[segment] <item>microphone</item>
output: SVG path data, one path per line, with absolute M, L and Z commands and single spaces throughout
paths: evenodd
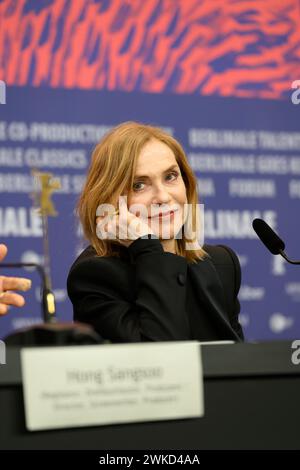
M 22 268 L 31 267 L 35 268 L 38 272 L 40 276 L 41 280 L 41 289 L 42 305 L 42 309 L 43 319 L 45 323 L 55 323 L 55 314 L 56 310 L 55 305 L 55 299 L 54 295 L 51 290 L 47 286 L 47 279 L 45 271 L 42 265 L 34 263 L 0 263 L 0 268 Z
M 253 220 L 252 225 L 254 230 L 262 242 L 272 254 L 276 255 L 280 254 L 285 260 L 291 264 L 299 265 L 300 261 L 294 261 L 289 259 L 284 250 L 285 248 L 285 243 L 280 238 L 273 230 L 264 220 L 257 218 Z

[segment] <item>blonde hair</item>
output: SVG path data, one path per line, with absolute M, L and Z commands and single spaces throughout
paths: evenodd
M 197 181 L 190 167 L 182 146 L 171 136 L 158 127 L 130 121 L 125 122 L 110 130 L 96 146 L 93 152 L 87 178 L 77 205 L 77 210 L 82 226 L 84 235 L 94 248 L 98 256 L 120 256 L 120 245 L 112 240 L 99 239 L 96 233 L 96 211 L 100 204 L 112 204 L 117 207 L 119 196 L 130 190 L 133 184 L 137 160 L 143 146 L 152 139 L 156 139 L 164 143 L 173 151 L 186 188 L 187 203 L 191 205 L 192 219 L 192 227 L 195 227 L 198 200 L 197 187 Z M 183 229 L 181 239 L 175 239 L 176 254 L 185 257 L 188 262 L 196 262 L 207 254 L 202 248 L 193 250 L 185 249 L 186 243 L 191 243 L 186 237 Z

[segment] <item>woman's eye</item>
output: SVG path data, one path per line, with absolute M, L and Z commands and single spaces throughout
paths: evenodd
M 170 175 L 174 177 L 175 180 L 178 176 L 178 172 L 175 171 L 170 173 L 166 176 L 170 176 Z
M 166 179 L 169 181 L 176 180 L 179 175 L 179 173 L 175 171 L 171 172 L 172 173 L 167 174 Z M 135 191 L 139 191 L 143 189 L 144 188 L 139 187 L 139 185 L 143 185 L 146 183 L 142 182 L 137 182 L 133 184 L 133 190 Z M 171 176 L 173 178 L 168 178 Z
M 139 191 L 141 188 L 138 187 L 138 185 L 141 185 L 145 183 L 139 182 L 138 183 L 134 183 L 133 186 L 133 190 L 135 191 Z

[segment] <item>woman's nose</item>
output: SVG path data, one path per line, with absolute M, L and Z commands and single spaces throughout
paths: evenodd
M 162 185 L 155 187 L 154 191 L 153 203 L 160 204 L 164 203 L 165 204 L 169 203 L 171 201 L 171 197 L 169 193 L 166 188 Z

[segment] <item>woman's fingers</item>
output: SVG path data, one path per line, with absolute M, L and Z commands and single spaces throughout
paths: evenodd
M 0 315 L 5 315 L 8 311 L 10 306 L 23 307 L 25 303 L 23 296 L 11 291 L 18 290 L 25 292 L 31 288 L 31 280 L 26 278 L 14 277 L 0 276 Z M 6 245 L 0 244 L 0 262 L 4 259 L 7 253 L 7 249 Z
M 4 291 L 13 290 L 19 290 L 24 292 L 28 291 L 31 287 L 31 280 L 24 278 L 14 277 L 0 276 L 0 293 Z
M 6 305 L 1 303 L 0 301 L 0 315 L 4 315 L 8 313 L 9 308 L 10 307 Z
M 121 197 L 119 203 L 119 214 L 112 213 L 108 216 L 99 216 L 96 218 L 97 230 L 97 236 L 102 239 L 117 240 L 123 245 L 127 246 L 135 240 L 140 237 L 153 232 L 146 221 L 138 217 L 133 213 L 128 210 L 126 203 Z
M 9 305 L 13 306 L 20 307 L 24 306 L 25 302 L 24 298 L 20 295 L 12 292 L 4 292 L 0 294 L 0 303 L 2 304 Z
M 4 259 L 7 253 L 7 249 L 6 245 L 2 244 L 0 244 L 0 262 Z
M 122 216 L 126 215 L 128 211 L 127 204 L 127 203 L 124 197 L 122 196 L 120 196 L 119 199 L 119 211 L 121 216 Z

